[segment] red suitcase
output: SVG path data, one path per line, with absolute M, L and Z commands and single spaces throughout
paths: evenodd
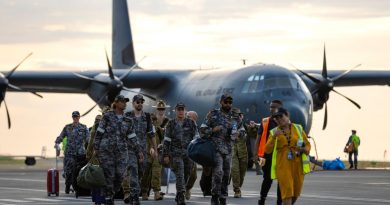
M 54 195 L 59 196 L 59 173 L 57 163 L 57 156 L 56 158 L 56 168 L 49 169 L 47 173 L 47 195 L 50 196 L 56 194 Z

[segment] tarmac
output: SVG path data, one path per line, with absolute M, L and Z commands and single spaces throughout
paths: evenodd
M 356 205 L 363 204 L 365 205 L 390 204 L 390 171 L 386 170 L 346 170 L 342 171 L 317 171 L 306 175 L 302 193 L 296 204 L 307 205 L 311 204 L 320 205 L 343 205 L 350 204 Z M 76 199 L 74 194 L 64 194 L 64 180 L 60 178 L 60 197 L 52 196 L 48 198 L 46 190 L 46 170 L 30 168 L 4 169 L 4 166 L 0 165 L 0 205 L 8 205 L 21 204 L 25 205 L 52 204 L 58 204 L 62 205 L 69 204 L 92 204 L 90 197 L 81 197 Z M 233 194 L 231 184 L 229 188 L 229 196 L 227 203 L 233 205 L 256 205 L 259 197 L 259 192 L 262 179 L 262 175 L 256 175 L 254 171 L 248 171 L 244 183 L 242 190 L 242 198 L 233 198 Z M 187 205 L 204 204 L 210 204 L 210 197 L 204 197 L 199 187 L 200 171 L 198 171 L 198 179 L 192 191 L 192 198 L 186 202 Z M 175 184 L 171 183 L 167 194 L 162 201 L 154 201 L 152 195 L 148 201 L 141 201 L 141 204 L 157 204 L 161 205 L 174 204 L 175 190 Z M 274 183 L 268 197 L 266 204 L 276 204 L 276 181 Z M 120 200 L 116 200 L 114 204 L 125 204 Z M 166 186 L 162 186 L 162 191 L 166 192 Z

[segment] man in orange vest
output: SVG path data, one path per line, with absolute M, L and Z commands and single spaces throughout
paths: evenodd
M 268 139 L 269 131 L 277 126 L 276 122 L 270 117 L 267 117 L 262 119 L 257 135 L 256 144 L 257 149 L 256 156 L 253 157 L 255 163 L 259 163 L 262 167 L 263 173 L 263 180 L 260 193 L 260 200 L 258 201 L 258 205 L 264 205 L 267 196 L 272 184 L 271 173 L 272 158 L 272 154 L 264 154 L 265 145 Z M 283 103 L 279 100 L 272 100 L 270 104 L 270 112 L 271 116 L 278 111 L 278 109 L 282 107 Z M 279 187 L 278 185 L 277 192 L 277 205 L 281 205 L 282 201 L 280 193 Z

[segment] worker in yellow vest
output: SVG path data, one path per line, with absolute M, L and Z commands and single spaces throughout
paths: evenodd
M 260 197 L 259 202 L 258 200 L 258 205 L 264 205 L 266 198 L 271 187 L 273 181 L 271 178 L 271 174 L 272 154 L 268 154 L 264 153 L 266 143 L 269 135 L 269 131 L 277 126 L 276 122 L 270 117 L 265 117 L 267 118 L 262 119 L 260 126 L 257 133 L 256 146 L 257 149 L 255 153 L 257 153 L 253 157 L 255 163 L 259 163 L 262 168 L 263 172 L 263 181 L 261 186 Z M 277 112 L 278 108 L 282 107 L 283 103 L 279 100 L 273 100 L 270 104 L 270 112 L 271 116 Z M 277 189 L 277 205 L 281 205 L 282 203 L 280 192 L 278 187 Z
M 278 180 L 283 203 L 283 205 L 291 205 L 295 203 L 301 192 L 305 174 L 310 172 L 308 156 L 311 147 L 306 134 L 301 125 L 297 124 L 291 123 L 289 118 L 289 114 L 287 110 L 283 108 L 279 108 L 277 112 L 273 115 L 273 119 L 277 122 L 278 126 L 270 131 L 270 136 L 266 144 L 265 153 L 272 154 L 271 178 Z

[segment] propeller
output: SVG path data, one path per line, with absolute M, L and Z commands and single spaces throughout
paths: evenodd
M 25 92 L 29 92 L 41 98 L 43 98 L 42 95 L 32 91 L 27 91 L 17 86 L 10 83 L 9 84 L 9 80 L 12 76 L 16 70 L 26 59 L 32 55 L 32 53 L 29 53 L 26 57 L 19 62 L 15 67 L 4 76 L 4 75 L 0 73 L 0 107 L 2 102 L 4 102 L 5 107 L 7 116 L 8 125 L 8 129 L 12 128 L 11 127 L 11 120 L 9 112 L 5 99 L 6 90 L 9 88 L 10 89 L 12 89 Z
M 323 101 L 325 105 L 325 110 L 323 126 L 323 130 L 326 128 L 327 124 L 328 115 L 327 102 L 329 98 L 329 93 L 332 91 L 343 97 L 352 103 L 358 108 L 360 109 L 361 107 L 359 104 L 348 97 L 335 90 L 334 87 L 335 82 L 343 77 L 353 70 L 362 65 L 360 64 L 359 64 L 350 69 L 345 71 L 337 76 L 330 78 L 328 76 L 326 57 L 326 50 L 324 45 L 323 65 L 321 79 L 319 79 L 301 70 L 297 69 L 297 70 L 309 79 L 316 85 L 315 87 L 311 92 L 312 95 L 318 95 L 321 101 Z
M 106 80 L 97 79 L 82 75 L 83 74 L 73 73 L 73 74 L 78 77 L 89 81 L 98 83 L 105 86 L 107 91 L 103 93 L 103 94 L 98 100 L 94 106 L 89 109 L 83 114 L 81 116 L 85 116 L 89 113 L 106 98 L 109 102 L 111 98 L 107 96 L 115 96 L 121 92 L 119 91 L 125 90 L 132 93 L 141 94 L 150 99 L 154 101 L 158 99 L 153 96 L 142 92 L 138 92 L 131 90 L 131 89 L 124 86 L 122 80 L 128 76 L 139 64 L 145 57 L 144 57 L 133 65 L 130 69 L 120 76 L 119 78 L 114 75 L 112 67 L 108 56 L 107 51 L 105 51 L 106 58 L 108 67 L 109 78 L 110 79 Z

